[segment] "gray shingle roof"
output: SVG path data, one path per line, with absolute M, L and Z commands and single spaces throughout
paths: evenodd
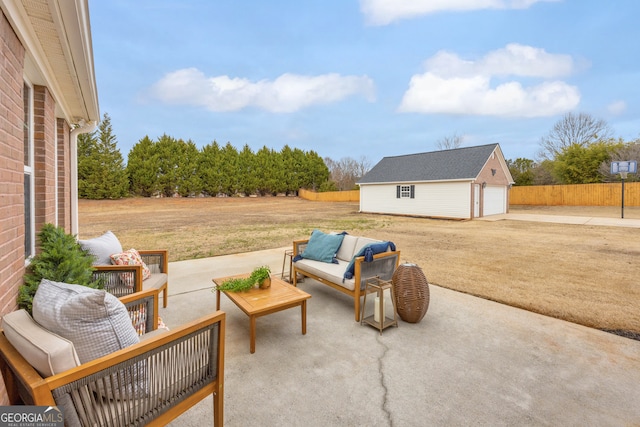
M 399 156 L 385 157 L 368 172 L 358 183 L 362 184 L 393 182 L 413 182 L 447 180 L 474 179 L 478 176 L 481 170 L 498 144 L 491 144 L 481 146 L 469 147 Z

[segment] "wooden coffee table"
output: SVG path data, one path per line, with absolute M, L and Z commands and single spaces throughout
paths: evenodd
M 223 293 L 241 309 L 250 318 L 250 352 L 255 353 L 256 325 L 256 318 L 280 311 L 298 306 L 301 306 L 302 325 L 302 334 L 306 335 L 306 301 L 312 296 L 292 285 L 290 285 L 277 277 L 271 276 L 271 286 L 266 289 L 255 288 L 247 291 L 239 292 L 232 292 L 216 290 L 216 310 L 220 309 L 221 292 Z M 217 285 L 222 283 L 226 280 L 232 278 L 241 278 L 248 277 L 250 273 L 219 278 L 214 278 L 213 282 Z

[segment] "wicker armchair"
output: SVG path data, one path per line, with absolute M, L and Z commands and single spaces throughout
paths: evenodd
M 213 393 L 214 415 L 213 425 L 221 426 L 223 422 L 223 392 L 225 313 L 219 311 L 167 332 L 153 331 L 139 343 L 44 379 L 21 355 L 6 338 L 4 333 L 0 333 L 0 368 L 11 404 L 59 406 L 63 409 L 66 425 L 165 425 L 207 396 Z M 146 292 L 121 298 L 129 310 L 138 310 L 145 305 L 147 331 L 155 330 L 157 323 L 157 312 L 153 312 L 154 298 L 157 306 L 157 291 L 151 290 Z
M 118 297 L 120 297 L 149 289 L 157 289 L 163 292 L 163 307 L 166 308 L 168 301 L 168 250 L 138 250 L 141 258 L 151 271 L 151 277 L 143 281 L 142 268 L 140 265 L 94 265 L 94 278 L 101 280 L 104 285 L 104 289 Z M 133 282 L 134 287 L 127 287 L 122 283 Z

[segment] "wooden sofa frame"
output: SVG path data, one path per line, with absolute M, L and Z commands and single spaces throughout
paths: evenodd
M 95 265 L 93 274 L 94 278 L 102 281 L 106 290 L 118 297 L 143 291 L 142 265 Z M 139 254 L 146 265 L 150 268 L 152 273 L 164 273 L 168 275 L 168 250 L 138 250 Z M 129 288 L 122 286 L 120 277 L 124 274 L 132 274 L 134 284 L 133 288 Z M 163 308 L 167 308 L 168 298 L 168 280 L 157 289 L 163 292 Z
M 180 415 L 207 396 L 213 394 L 214 426 L 223 426 L 223 405 L 225 312 L 217 311 L 211 314 L 167 332 L 159 333 L 132 346 L 128 347 L 59 374 L 44 378 L 23 358 L 0 331 L 0 368 L 11 404 L 58 406 L 63 398 L 74 402 L 74 408 L 80 419 L 86 418 L 103 425 L 136 425 L 163 426 Z M 161 364 L 163 369 L 153 370 L 151 375 L 156 383 L 167 384 L 165 388 L 150 387 L 149 397 L 140 401 L 129 399 L 124 400 L 97 398 L 94 394 L 95 390 L 123 372 L 130 372 L 140 366 L 149 368 Z M 146 296 L 148 304 L 157 304 L 158 291 L 154 290 L 121 298 L 126 306 L 140 304 L 140 296 Z M 148 326 L 154 330 L 157 325 L 157 312 L 149 321 Z M 86 399 L 87 389 L 93 395 L 94 399 Z M 109 403 L 96 405 L 95 399 Z M 178 382 L 174 375 L 181 375 Z
M 336 283 L 334 283 L 302 269 L 298 269 L 294 261 L 292 276 L 294 286 L 297 286 L 297 278 L 298 274 L 313 279 L 347 295 L 354 299 L 354 313 L 356 322 L 360 322 L 360 299 L 364 294 L 364 285 L 368 279 L 376 277 L 383 280 L 391 280 L 393 273 L 399 264 L 400 256 L 400 251 L 388 251 L 373 256 L 373 261 L 369 262 L 365 262 L 365 256 L 355 258 L 354 267 L 354 280 L 356 285 L 353 290 L 348 289 Z M 293 257 L 303 253 L 310 239 L 293 241 Z M 395 265 L 391 271 L 387 270 L 385 274 L 380 274 L 380 265 L 389 262 L 390 259 L 394 259 Z

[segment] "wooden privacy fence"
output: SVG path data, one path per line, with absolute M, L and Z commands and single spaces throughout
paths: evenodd
M 359 190 L 342 191 L 324 192 L 319 193 L 307 190 L 299 189 L 298 196 L 306 200 L 316 201 L 335 202 L 360 202 L 360 194 Z
M 575 206 L 621 206 L 621 183 L 599 183 L 596 184 L 556 185 L 534 186 L 515 186 L 511 188 L 509 196 L 509 205 Z M 360 202 L 360 190 L 325 192 L 318 193 L 308 190 L 300 189 L 298 194 L 301 198 L 312 201 L 339 202 Z M 640 182 L 625 182 L 625 206 L 640 206 Z
M 509 205 L 516 205 L 573 206 L 621 206 L 622 188 L 622 183 L 600 183 L 596 184 L 557 185 L 535 186 L 515 186 L 511 188 L 509 196 Z M 624 206 L 640 206 L 640 182 L 625 183 Z

